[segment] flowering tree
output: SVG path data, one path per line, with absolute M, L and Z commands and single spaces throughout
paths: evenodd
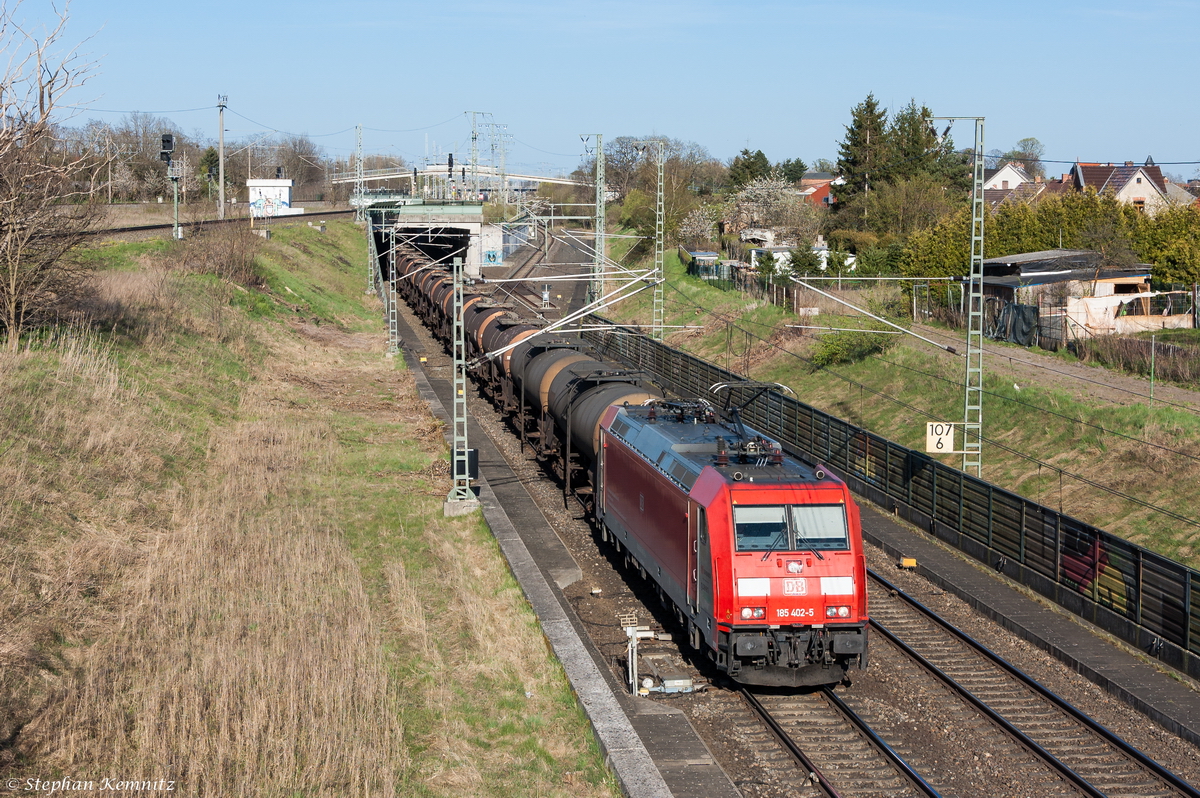
M 820 230 L 825 211 L 804 201 L 791 184 L 779 177 L 764 177 L 752 180 L 733 196 L 726 208 L 725 218 L 734 230 L 752 227 L 764 227 L 776 229 L 786 238 L 795 239 L 798 244 L 810 244 Z
M 679 233 L 679 238 L 688 245 L 692 246 L 711 241 L 713 237 L 713 229 L 717 220 L 717 210 L 712 206 L 700 206 L 691 211 L 680 224 Z

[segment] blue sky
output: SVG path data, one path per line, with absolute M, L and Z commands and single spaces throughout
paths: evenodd
M 771 160 L 834 158 L 852 107 L 870 92 L 892 110 L 914 98 L 940 115 L 987 116 L 985 149 L 1007 149 L 1024 136 L 1038 137 L 1049 160 L 1141 161 L 1150 154 L 1169 172 L 1191 177 L 1200 167 L 1200 152 L 1195 43 L 1200 40 L 1200 2 L 1189 0 L 1072 3 L 994 2 L 729 2 L 657 0 L 492 0 L 374 0 L 182 3 L 141 0 L 73 0 L 68 39 L 92 36 L 85 48 L 99 60 L 97 76 L 73 100 L 92 100 L 82 117 L 117 122 L 123 112 L 137 109 L 170 117 L 185 131 L 216 139 L 216 95 L 228 95 L 227 134 L 238 139 L 274 130 L 309 134 L 332 155 L 344 157 L 354 148 L 354 125 L 363 124 L 365 149 L 421 159 L 427 148 L 469 150 L 469 110 L 488 112 L 512 134 L 509 162 L 527 168 L 572 169 L 583 151 L 578 134 L 631 135 L 660 134 L 701 143 L 717 158 L 728 159 L 745 147 L 763 150 Z M 49 7 L 45 0 L 25 0 L 17 14 L 33 22 Z M 971 123 L 959 123 L 953 134 L 957 145 L 971 144 Z M 1050 175 L 1070 168 L 1047 164 Z

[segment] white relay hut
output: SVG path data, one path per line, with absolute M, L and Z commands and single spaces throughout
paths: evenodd
M 291 207 L 291 192 L 294 181 L 290 179 L 248 179 L 246 183 L 248 190 L 248 198 L 252 216 L 258 218 L 287 215 L 302 214 L 305 209 Z

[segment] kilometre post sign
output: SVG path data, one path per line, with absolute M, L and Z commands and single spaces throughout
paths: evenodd
M 927 453 L 944 454 L 962 453 L 954 448 L 954 432 L 955 424 L 948 422 L 926 422 L 926 449 Z

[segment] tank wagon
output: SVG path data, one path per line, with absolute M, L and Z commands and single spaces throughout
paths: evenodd
M 468 357 L 483 363 L 474 373 L 485 394 L 509 419 L 520 438 L 563 483 L 564 496 L 573 495 L 593 514 L 603 538 L 625 556 L 628 565 L 653 582 L 661 598 L 688 632 L 690 644 L 734 680 L 748 684 L 791 687 L 836 683 L 853 667 L 866 668 L 868 659 L 866 573 L 858 509 L 844 483 L 826 471 L 783 454 L 781 444 L 743 426 L 736 414 L 724 419 L 709 402 L 669 402 L 645 374 L 600 361 L 574 336 L 541 332 L 545 322 L 522 317 L 517 309 L 471 287 L 464 292 L 464 325 Z M 450 275 L 414 248 L 401 248 L 396 261 L 398 291 L 436 336 L 448 343 L 452 336 L 453 289 Z

